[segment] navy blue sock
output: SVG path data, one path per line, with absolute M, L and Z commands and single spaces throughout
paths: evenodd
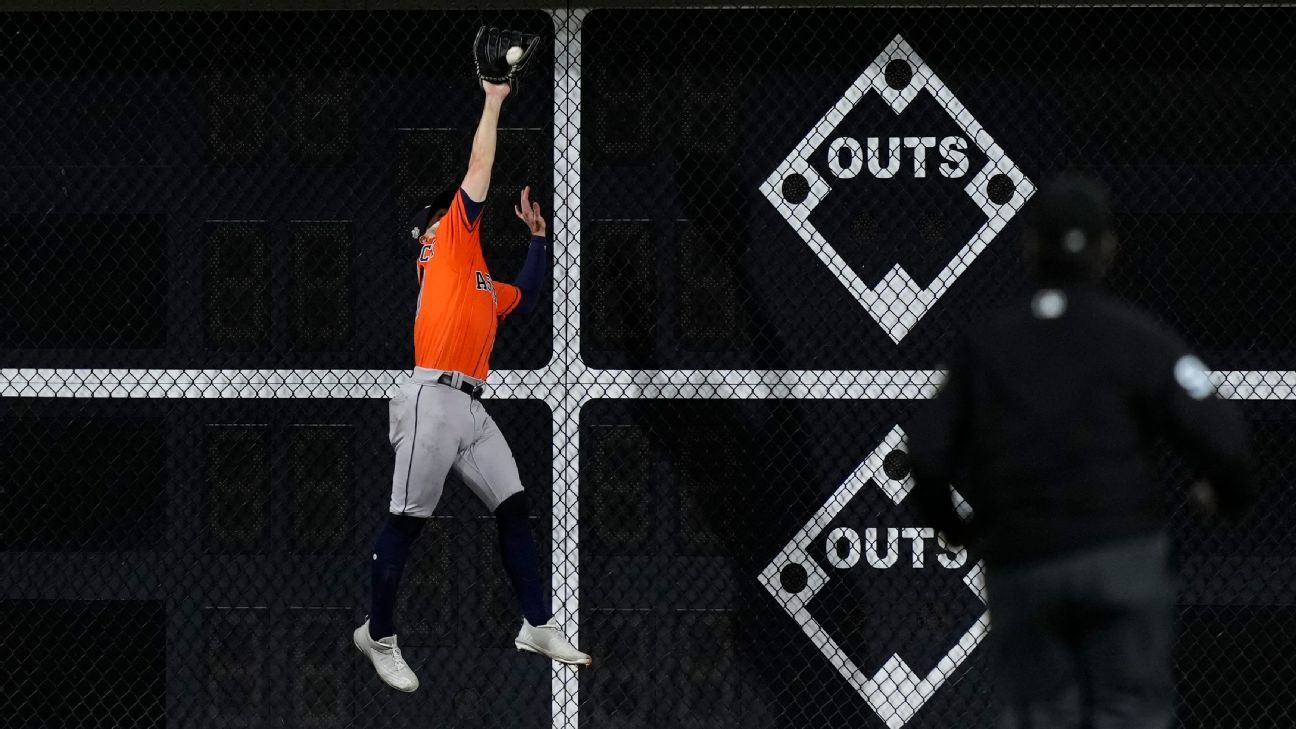
M 379 639 L 397 634 L 394 615 L 401 577 L 412 545 L 426 523 L 426 519 L 411 516 L 390 514 L 377 539 L 372 558 L 371 608 L 369 618 L 369 629 L 371 637 Z
M 508 498 L 495 511 L 503 563 L 519 601 L 523 614 L 532 625 L 543 625 L 551 619 L 552 615 L 544 596 L 543 584 L 539 574 L 539 562 L 537 545 L 529 521 L 529 505 L 526 495 L 523 491 Z

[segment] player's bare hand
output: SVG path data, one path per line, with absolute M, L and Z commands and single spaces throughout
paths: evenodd
M 527 225 L 534 236 L 544 236 L 546 231 L 546 224 L 539 204 L 530 200 L 530 187 L 526 186 L 521 192 L 519 205 L 515 205 L 515 215 Z
M 482 81 L 482 87 L 487 97 L 501 101 L 507 97 L 511 89 L 509 84 L 496 84 L 485 81 Z

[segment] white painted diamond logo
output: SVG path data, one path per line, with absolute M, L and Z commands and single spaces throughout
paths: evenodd
M 897 652 L 906 646 L 884 646 L 890 655 L 871 675 L 858 665 L 811 612 L 811 601 L 830 583 L 830 575 L 810 553 L 834 518 L 865 488 L 879 488 L 889 501 L 899 506 L 914 486 L 907 472 L 901 479 L 887 473 L 886 457 L 896 451 L 903 451 L 907 436 L 897 425 L 841 485 L 760 574 L 758 578 L 838 672 L 851 685 L 890 729 L 900 729 L 926 704 L 984 638 L 988 628 L 982 563 L 974 564 L 962 578 L 982 609 L 980 614 L 961 636 L 949 636 L 954 644 L 925 675 L 919 675 Z M 913 566 L 925 559 L 922 542 L 935 537 L 929 529 L 891 529 L 885 558 L 876 543 L 872 549 L 847 539 L 850 548 L 845 556 L 828 551 L 828 559 L 834 567 L 853 566 L 863 553 L 872 566 L 885 568 L 896 564 L 898 540 L 911 538 Z M 936 555 L 934 561 L 949 569 L 963 566 L 967 552 L 943 545 L 944 553 Z M 829 542 L 837 543 L 845 529 L 838 528 L 828 534 Z M 961 512 L 967 509 L 966 502 L 956 495 Z M 879 530 L 868 529 L 869 535 L 875 539 Z
M 896 344 L 901 341 L 1016 214 L 1036 189 L 981 125 L 901 36 L 895 38 L 760 186 L 761 192 Z M 812 156 L 829 140 L 848 114 L 873 93 L 898 117 L 921 93 L 929 94 L 962 131 L 964 136 L 941 138 L 917 136 L 868 141 L 867 149 L 852 137 L 839 137 L 827 148 L 829 172 L 840 180 L 859 176 L 867 159 L 869 172 L 879 180 L 896 175 L 903 146 L 914 159 L 914 177 L 926 177 L 926 158 L 940 156 L 946 166 L 937 168 L 947 177 L 968 173 L 967 144 L 976 146 L 987 160 L 962 189 L 986 218 L 925 289 L 897 262 L 876 285 L 869 287 L 810 220 L 811 214 L 834 191 L 828 176 L 819 173 L 811 162 Z M 883 143 L 890 147 L 887 163 L 881 164 Z M 845 166 L 840 160 L 843 153 L 849 161 Z

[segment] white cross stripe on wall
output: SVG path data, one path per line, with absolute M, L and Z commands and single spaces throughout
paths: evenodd
M 923 399 L 933 396 L 945 376 L 942 370 L 598 370 L 578 364 L 560 369 L 555 363 L 540 370 L 493 370 L 483 396 L 492 399 L 537 399 L 552 403 L 561 401 L 564 390 L 577 386 L 586 392 L 573 400 L 579 405 L 594 398 L 643 399 L 849 399 L 894 400 Z M 366 399 L 391 397 L 410 370 L 284 369 L 79 369 L 0 368 L 0 397 L 65 398 L 219 399 L 223 398 L 268 399 Z M 1208 372 L 1220 396 L 1231 400 L 1296 400 L 1296 371 L 1245 370 Z
M 938 370 L 604 370 L 586 368 L 580 358 L 580 269 L 581 27 L 586 10 L 555 10 L 554 116 L 553 287 L 553 354 L 549 365 L 537 370 L 500 370 L 491 373 L 484 396 L 494 399 L 532 399 L 545 401 L 553 411 L 552 588 L 554 612 L 570 636 L 579 643 L 579 483 L 579 415 L 584 404 L 595 399 L 830 399 L 903 400 L 931 398 L 944 374 Z M 0 398 L 148 398 L 163 399 L 252 398 L 372 399 L 389 397 L 409 371 L 384 369 L 235 369 L 0 368 Z M 1296 371 L 1217 371 L 1209 374 L 1223 397 L 1241 400 L 1296 400 Z M 577 729 L 579 697 L 576 668 L 554 664 L 551 685 L 552 724 L 555 729 Z

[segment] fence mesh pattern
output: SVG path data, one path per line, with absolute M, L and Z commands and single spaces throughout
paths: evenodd
M 1284 727 L 1296 722 L 1296 571 L 1286 533 L 1296 517 L 1296 424 L 1290 231 L 1296 227 L 1296 82 L 1287 54 L 1296 14 L 1284 8 L 912 8 L 902 9 L 0 14 L 0 444 L 0 726 L 9 727 L 892 727 L 989 727 L 995 709 L 982 645 L 987 625 L 978 557 L 944 545 L 906 504 L 905 425 L 933 393 L 954 332 L 1024 290 L 1016 241 L 1035 187 L 1065 168 L 1091 171 L 1112 185 L 1123 242 L 1110 285 L 1194 341 L 1225 395 L 1239 399 L 1254 432 L 1264 503 L 1240 524 L 1203 525 L 1181 507 L 1189 470 L 1168 452 L 1163 471 L 1182 577 L 1176 663 L 1179 724 L 1202 729 Z M 506 104 L 482 240 L 493 275 L 508 282 L 522 264 L 528 237 L 510 207 L 528 184 L 552 221 L 552 292 L 537 310 L 501 325 L 486 404 L 508 439 L 529 493 L 556 616 L 597 662 L 580 673 L 512 649 L 519 613 L 496 551 L 494 520 L 455 477 L 415 550 L 400 603 L 401 644 L 424 685 L 411 696 L 387 690 L 349 642 L 367 607 L 369 549 L 386 509 L 392 466 L 385 402 L 411 366 L 416 282 L 406 216 L 462 176 L 481 103 L 467 48 L 481 23 L 545 34 L 538 67 Z

